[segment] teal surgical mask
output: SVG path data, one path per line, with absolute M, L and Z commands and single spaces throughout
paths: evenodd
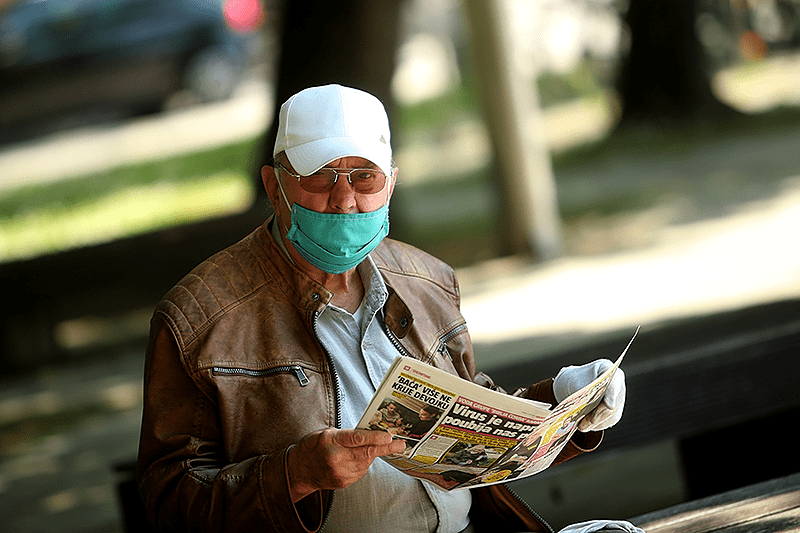
M 368 254 L 372 252 L 389 232 L 388 203 L 374 212 L 349 214 L 335 213 L 320 213 L 302 207 L 295 203 L 291 208 L 291 225 L 285 237 L 293 243 L 295 248 L 307 261 L 321 270 L 333 274 L 340 274 L 354 268 L 365 259 Z M 279 185 L 285 204 L 289 205 L 279 180 Z

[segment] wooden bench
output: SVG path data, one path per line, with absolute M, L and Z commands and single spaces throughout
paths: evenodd
M 648 533 L 774 533 L 800 530 L 800 473 L 745 487 L 713 496 L 689 502 L 632 518 L 630 521 Z M 732 467 L 731 475 L 735 475 L 735 468 Z

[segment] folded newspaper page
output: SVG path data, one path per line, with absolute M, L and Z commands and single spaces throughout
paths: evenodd
M 551 464 L 576 430 L 579 421 L 599 404 L 611 379 L 636 335 L 632 339 L 612 367 L 594 381 L 553 407 L 547 404 L 496 392 L 411 358 L 397 357 L 358 423 L 358 428 L 388 431 L 396 438 L 405 439 L 405 452 L 381 458 L 404 473 L 427 481 L 446 491 L 499 483 L 532 475 L 545 469 Z

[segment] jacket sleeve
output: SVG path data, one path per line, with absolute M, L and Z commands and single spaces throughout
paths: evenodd
M 202 392 L 188 372 L 171 331 L 162 320 L 154 320 L 145 367 L 144 404 L 137 473 L 138 487 L 150 521 L 160 531 L 216 531 L 229 533 L 239 531 L 301 532 L 316 531 L 322 526 L 323 495 L 318 491 L 295 505 L 291 502 L 287 472 L 287 448 L 271 454 L 253 457 L 237 462 L 228 462 L 221 437 L 219 414 L 214 400 Z
M 605 432 L 601 431 L 584 433 L 579 431 L 576 431 L 554 461 L 553 465 L 558 464 L 583 453 L 594 451 L 601 444 Z M 553 391 L 553 378 L 549 378 L 524 389 L 517 390 L 514 394 L 525 398 L 541 401 L 554 405 L 558 404 Z

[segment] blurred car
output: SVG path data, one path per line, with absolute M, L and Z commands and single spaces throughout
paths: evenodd
M 0 12 L 0 128 L 8 134 L 8 129 L 61 113 L 101 109 L 132 113 L 157 111 L 177 91 L 189 91 L 199 101 L 216 101 L 230 97 L 256 53 L 260 25 L 264 15 L 261 2 L 256 0 L 19 0 Z

